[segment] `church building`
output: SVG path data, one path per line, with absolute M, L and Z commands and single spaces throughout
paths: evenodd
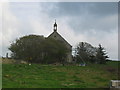
M 51 33 L 48 37 L 48 38 L 52 38 L 59 41 L 62 41 L 68 49 L 69 51 L 68 50 L 66 61 L 68 62 L 72 62 L 72 46 L 60 35 L 57 31 L 57 25 L 55 20 L 55 23 L 53 27 L 53 33 Z

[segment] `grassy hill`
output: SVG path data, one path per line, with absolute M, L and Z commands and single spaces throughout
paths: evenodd
M 3 64 L 2 67 L 2 87 L 5 88 L 108 88 L 110 80 L 114 79 L 118 79 L 118 75 L 117 70 L 118 66 L 118 62 L 112 61 L 111 61 L 106 64 L 107 65 L 89 64 L 89 65 L 84 67 L 78 66 L 64 66 L 46 65 L 34 64 L 30 65 L 26 64 Z

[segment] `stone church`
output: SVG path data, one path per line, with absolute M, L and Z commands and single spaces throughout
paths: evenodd
M 69 51 L 67 54 L 66 62 L 67 61 L 68 62 L 72 62 L 72 46 L 60 35 L 57 31 L 57 27 L 56 20 L 53 27 L 55 27 L 53 29 L 53 33 L 51 33 L 48 37 L 48 38 L 52 38 L 56 40 L 61 41 L 65 44 Z

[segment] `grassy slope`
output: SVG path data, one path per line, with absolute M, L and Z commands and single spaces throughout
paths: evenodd
M 2 82 L 3 88 L 63 88 L 68 87 L 73 88 L 77 87 L 82 88 L 104 88 L 109 86 L 109 81 L 112 79 L 117 79 L 117 75 L 116 70 L 117 66 L 117 62 L 108 62 L 107 65 L 95 65 L 91 64 L 91 65 L 85 67 L 73 66 L 50 66 L 46 65 L 32 64 L 31 66 L 23 64 L 3 64 L 3 69 L 2 67 L 3 73 L 3 80 Z

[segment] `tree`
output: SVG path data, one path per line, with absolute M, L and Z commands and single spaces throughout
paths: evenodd
M 94 47 L 88 43 L 84 42 L 80 42 L 77 47 L 76 50 L 76 55 L 75 56 L 77 60 L 77 62 L 83 62 L 81 63 L 86 62 L 88 62 L 101 64 L 105 64 L 107 59 L 108 58 L 110 58 L 105 54 L 107 54 L 104 48 L 99 44 L 99 45 L 98 49 L 97 47 Z
M 11 45 L 9 48 L 9 49 L 12 53 L 12 55 L 11 56 L 15 59 L 21 59 L 25 60 L 29 62 L 36 62 L 36 63 L 41 61 L 42 59 L 43 47 L 43 43 L 45 39 L 43 36 L 35 35 L 27 35 L 29 36 L 24 36 L 18 39 L 13 43 Z
M 96 56 L 97 63 L 101 64 L 105 64 L 107 59 L 108 58 L 110 58 L 105 54 L 107 54 L 105 50 L 101 45 L 100 43 L 99 45 Z
M 84 62 L 84 60 L 87 61 L 88 60 L 88 56 L 86 52 L 86 49 L 84 45 L 84 42 L 83 42 L 79 43 L 79 44 L 76 49 L 78 50 L 76 50 L 77 54 L 77 62 Z
M 29 62 L 40 63 L 49 63 L 60 62 L 64 61 L 66 56 L 67 50 L 66 46 L 62 43 L 53 39 L 46 38 L 42 36 L 38 35 L 27 35 L 29 36 L 24 36 L 18 39 L 13 43 L 10 45 L 9 50 L 13 53 L 11 54 L 12 58 L 20 60 L 19 59 L 25 60 Z
M 97 48 L 92 46 L 92 45 L 86 42 L 80 42 L 77 46 L 76 51 L 76 55 L 75 56 L 77 60 L 77 62 L 85 62 L 96 63 L 96 60 Z
M 95 56 L 96 52 L 96 48 L 91 45 L 91 44 L 85 42 L 81 42 L 77 45 L 76 52 L 76 56 L 77 62 L 94 62 L 94 59 L 91 59 Z
M 63 63 L 63 60 L 64 62 L 67 55 L 68 50 L 66 46 L 65 46 L 63 42 L 55 40 L 51 38 L 47 38 L 45 42 L 44 48 L 46 49 L 44 49 L 46 54 L 45 59 L 45 61 L 43 62 L 49 63 L 53 63 L 58 62 Z

